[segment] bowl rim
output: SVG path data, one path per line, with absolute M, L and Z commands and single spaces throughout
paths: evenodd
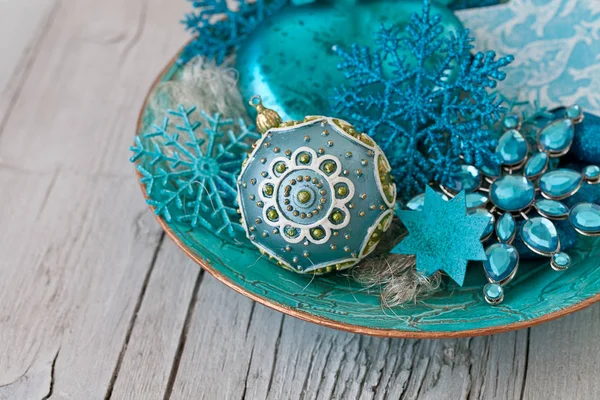
M 173 242 L 189 257 L 212 276 L 225 285 L 238 293 L 274 310 L 299 319 L 338 330 L 354 333 L 386 338 L 415 339 L 440 339 L 469 337 L 490 335 L 527 328 L 551 321 L 581 310 L 595 303 L 600 301 L 600 293 L 563 309 L 556 311 L 528 320 L 493 327 L 472 329 L 457 331 L 411 331 L 392 329 L 373 328 L 365 326 L 346 323 L 314 315 L 308 312 L 297 310 L 251 292 L 234 282 L 224 275 L 209 262 L 193 252 L 190 248 L 185 245 L 168 223 L 159 216 L 152 212 L 161 227 Z M 183 46 L 160 72 L 151 85 L 144 99 L 136 124 L 136 135 L 140 131 L 145 110 L 152 92 L 171 68 L 175 65 Z M 144 185 L 140 182 L 141 175 L 136 168 L 136 176 L 145 201 L 149 198 Z

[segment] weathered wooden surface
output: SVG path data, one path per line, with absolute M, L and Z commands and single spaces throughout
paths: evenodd
M 379 339 L 335 331 L 290 318 L 256 304 L 221 285 L 190 262 L 163 234 L 144 205 L 127 158 L 138 110 L 154 76 L 186 39 L 177 22 L 189 5 L 184 0 L 0 0 L 0 302 L 0 399 L 330 399 L 599 399 L 600 306 L 594 306 L 570 317 L 528 330 L 472 339 L 429 341 Z

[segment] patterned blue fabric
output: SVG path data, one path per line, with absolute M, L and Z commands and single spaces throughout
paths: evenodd
M 512 0 L 506 4 L 484 8 L 472 9 L 456 12 L 458 16 L 467 28 L 471 30 L 477 38 L 476 47 L 481 50 L 492 48 L 501 54 L 513 54 L 516 60 L 505 69 L 508 78 L 498 87 L 504 95 L 532 102 L 536 100 L 550 109 L 564 105 L 578 104 L 587 111 L 596 114 L 600 114 L 600 0 Z

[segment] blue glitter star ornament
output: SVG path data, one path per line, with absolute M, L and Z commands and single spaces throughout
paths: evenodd
M 425 193 L 424 206 L 422 211 L 397 210 L 396 213 L 409 232 L 408 236 L 391 251 L 394 254 L 416 254 L 416 269 L 425 275 L 430 276 L 438 271 L 442 271 L 448 274 L 458 285 L 463 286 L 468 261 L 483 261 L 487 259 L 481 240 L 489 223 L 489 219 L 485 216 L 467 213 L 466 196 L 462 193 L 447 201 L 428 186 Z

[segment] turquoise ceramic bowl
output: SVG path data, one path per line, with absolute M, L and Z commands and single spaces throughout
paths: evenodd
M 159 218 L 160 223 L 172 240 L 195 261 L 217 279 L 238 292 L 269 307 L 301 319 L 338 329 L 377 336 L 411 338 L 439 338 L 484 335 L 527 327 L 566 315 L 600 300 L 600 238 L 579 237 L 574 249 L 569 251 L 574 262 L 567 271 L 557 272 L 552 270 L 547 259 L 522 263 L 516 277 L 506 288 L 505 300 L 500 306 L 489 306 L 482 296 L 482 286 L 486 282 L 480 265 L 470 265 L 464 287 L 450 285 L 432 297 L 418 303 L 387 310 L 380 305 L 377 291 L 367 291 L 343 273 L 315 278 L 299 275 L 280 268 L 264 257 L 247 241 L 241 245 L 228 243 L 202 228 L 192 230 L 189 226 L 177 223 L 168 223 Z M 145 103 L 137 128 L 139 132 L 147 128 L 154 117 Z M 173 61 L 161 75 L 156 83 L 177 78 L 178 67 Z

